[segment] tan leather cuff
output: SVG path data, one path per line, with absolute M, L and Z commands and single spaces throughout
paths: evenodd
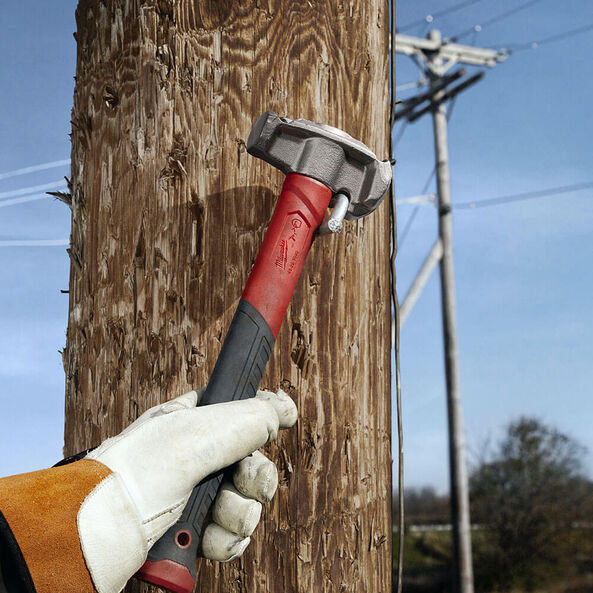
M 111 470 L 97 460 L 84 459 L 70 464 L 45 470 L 0 479 L 0 508 L 17 542 L 26 563 L 37 593 L 94 593 L 95 589 L 85 563 L 78 535 L 77 516 L 81 505 L 89 493 L 105 478 L 111 474 Z

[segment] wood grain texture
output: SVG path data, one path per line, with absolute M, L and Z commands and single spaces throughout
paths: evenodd
M 80 0 L 76 15 L 78 54 L 72 125 L 72 168 L 73 202 L 69 323 L 64 361 L 67 376 L 65 454 L 92 446 L 121 430 L 147 408 L 207 382 L 272 211 L 283 178 L 278 171 L 246 154 L 245 142 L 254 119 L 265 109 L 338 126 L 366 143 L 382 158 L 388 157 L 388 3 L 383 0 L 244 0 Z M 266 451 L 280 467 L 280 487 L 242 560 L 224 566 L 199 560 L 198 592 L 391 592 L 391 472 L 389 246 L 387 202 L 370 217 L 347 225 L 342 235 L 316 239 L 261 386 L 286 388 L 297 401 L 300 423 Z M 134 581 L 127 591 L 158 591 Z

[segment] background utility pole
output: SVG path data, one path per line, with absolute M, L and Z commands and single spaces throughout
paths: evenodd
M 442 311 L 449 437 L 451 515 L 453 531 L 453 550 L 455 590 L 460 593 L 474 593 L 473 578 L 469 494 L 464 439 L 458 363 L 453 257 L 450 176 L 448 150 L 446 101 L 480 79 L 480 75 L 473 76 L 451 90 L 447 90 L 447 86 L 464 75 L 466 71 L 460 70 L 452 75 L 445 76 L 448 69 L 457 62 L 478 65 L 493 65 L 501 57 L 498 52 L 443 42 L 439 31 L 433 29 L 426 40 L 402 35 L 396 36 L 396 51 L 412 56 L 416 59 L 420 67 L 426 70 L 430 83 L 429 91 L 405 102 L 400 112 L 411 121 L 430 111 L 433 118 L 437 191 L 437 204 L 439 237 L 421 270 L 410 297 L 415 299 L 436 261 L 440 257 Z M 409 313 L 410 306 L 406 306 L 407 297 L 401 307 Z M 425 108 L 420 107 L 424 101 L 429 101 L 429 106 Z
M 191 0 L 80 0 L 76 15 L 78 49 L 72 123 L 72 220 L 69 322 L 64 360 L 67 377 L 65 442 L 67 454 L 87 448 L 120 431 L 148 407 L 206 383 L 270 217 L 284 175 L 246 153 L 245 142 L 254 121 L 265 109 L 338 126 L 368 144 L 382 158 L 389 157 L 388 4 L 385 0 L 320 1 L 198 2 Z M 391 482 L 389 218 L 387 201 L 372 217 L 346 225 L 342 235 L 322 238 L 314 243 L 261 386 L 287 389 L 298 403 L 299 424 L 266 450 L 280 469 L 280 486 L 243 559 L 226 565 L 199 561 L 198 593 L 391 592 Z M 126 591 L 157 591 L 146 585 L 133 582 Z
M 435 104 L 432 112 L 435 150 L 437 191 L 437 206 L 439 225 L 439 236 L 442 246 L 442 254 L 440 265 L 442 312 L 449 435 L 450 487 L 454 548 L 454 557 L 457 563 L 457 568 L 455 572 L 456 590 L 465 593 L 473 593 L 473 575 L 468 480 L 465 453 L 459 372 L 455 302 L 450 181 L 449 159 L 448 152 L 446 106 L 441 100 L 445 90 L 437 91 L 433 99 Z M 439 76 L 431 73 L 431 87 L 438 85 Z M 440 42 L 440 32 L 432 31 L 431 39 Z M 434 58 L 436 66 L 442 59 Z

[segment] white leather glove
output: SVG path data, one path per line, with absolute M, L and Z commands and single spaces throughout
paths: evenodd
M 195 485 L 209 474 L 238 462 L 234 472 L 234 485 L 225 483 L 217 496 L 213 513 L 214 522 L 206 528 L 202 542 L 203 554 L 210 559 L 228 561 L 240 556 L 247 546 L 261 515 L 261 503 L 269 501 L 276 489 L 278 481 L 276 466 L 256 449 L 277 437 L 278 429 L 292 426 L 297 420 L 296 406 L 286 393 L 259 392 L 255 398 L 227 403 L 195 407 L 201 392 L 191 392 L 147 411 L 119 435 L 107 440 L 86 456 L 107 466 L 112 472 L 87 496 L 78 513 L 77 524 L 83 555 L 98 593 L 118 593 L 146 560 L 148 550 L 179 518 Z

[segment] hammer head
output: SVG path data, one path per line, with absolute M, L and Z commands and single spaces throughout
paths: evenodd
M 392 164 L 388 161 L 379 161 L 373 152 L 361 142 L 356 140 L 346 133 L 336 128 L 302 119 L 293 120 L 279 117 L 272 111 L 267 111 L 260 116 L 253 127 L 247 142 L 247 151 L 252 155 L 260 158 L 276 167 L 286 174 L 296 173 L 315 179 L 330 188 L 334 194 L 342 193 L 348 196 L 349 204 L 346 219 L 353 220 L 369 214 L 380 204 L 389 186 L 392 176 Z

